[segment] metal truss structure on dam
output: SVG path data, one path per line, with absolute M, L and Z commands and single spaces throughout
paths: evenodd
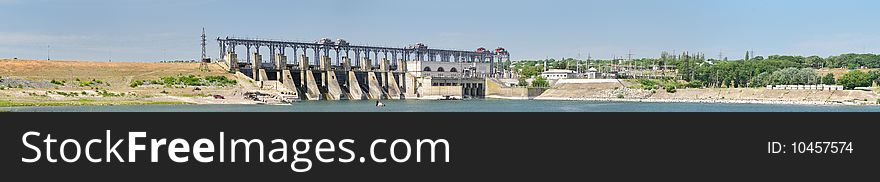
M 400 58 L 405 60 L 420 61 L 469 62 L 486 62 L 490 63 L 498 60 L 509 59 L 509 54 L 503 49 L 498 49 L 494 52 L 486 50 L 482 48 L 475 51 L 444 50 L 440 49 L 430 49 L 422 43 L 409 46 L 405 48 L 383 47 L 351 45 L 347 41 L 339 39 L 335 42 L 328 39 L 323 39 L 314 43 L 309 43 L 286 41 L 232 38 L 216 39 L 220 45 L 221 55 L 221 59 L 225 59 L 225 53 L 232 52 L 236 52 L 236 47 L 241 46 L 245 47 L 249 55 L 252 47 L 257 54 L 262 47 L 268 48 L 271 54 L 279 53 L 283 54 L 289 49 L 293 50 L 293 54 L 297 55 L 298 51 L 302 51 L 303 54 L 310 52 L 309 50 L 314 53 L 315 57 L 320 57 L 320 55 L 329 55 L 332 50 L 335 54 L 338 61 L 341 55 L 347 57 L 354 55 L 355 63 L 359 63 L 361 56 L 368 57 L 371 55 L 377 60 L 380 54 L 387 59 L 390 54 L 390 60 L 397 60 Z M 294 63 L 299 62 L 295 58 Z
M 432 88 L 432 83 L 422 84 L 420 72 L 434 70 L 420 68 L 423 63 L 434 63 L 472 65 L 466 69 L 462 66 L 451 69 L 455 76 L 444 74 L 434 75 L 445 82 L 458 81 L 441 86 L 458 86 L 462 91 L 456 92 L 462 96 L 479 97 L 483 92 L 483 81 L 487 78 L 503 75 L 498 64 L 505 60 L 509 60 L 509 53 L 500 47 L 492 51 L 482 48 L 472 51 L 431 49 L 421 43 L 402 48 L 353 45 L 342 39 L 335 40 L 322 39 L 313 43 L 271 40 L 236 38 L 217 38 L 220 48 L 220 58 L 223 66 L 232 72 L 240 73 L 264 85 L 281 85 L 282 89 L 292 91 L 299 99 L 310 100 L 404 99 L 422 97 L 426 95 L 456 95 L 455 91 L 449 92 Z M 238 59 L 237 49 L 244 47 L 246 55 L 244 60 Z M 267 50 L 270 56 L 267 63 L 262 58 L 261 50 Z M 291 50 L 294 56 L 292 62 L 288 62 L 287 55 Z

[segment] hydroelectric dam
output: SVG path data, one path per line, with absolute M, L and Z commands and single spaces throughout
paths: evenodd
M 482 98 L 486 92 L 486 83 L 495 78 L 510 78 L 513 74 L 506 68 L 502 68 L 500 63 L 511 60 L 508 51 L 501 47 L 491 50 L 482 47 L 472 51 L 432 49 L 420 42 L 403 48 L 353 45 L 342 39 L 321 39 L 315 42 L 302 42 L 225 37 L 216 39 L 220 48 L 219 65 L 230 72 L 251 79 L 263 89 L 269 89 L 296 96 L 298 100 L 368 100 L 391 99 L 441 99 Z M 263 53 L 270 55 L 264 60 Z M 293 55 L 291 60 L 287 55 Z

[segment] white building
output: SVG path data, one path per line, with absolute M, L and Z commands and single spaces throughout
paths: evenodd
M 572 78 L 576 73 L 575 71 L 562 69 L 551 69 L 542 73 L 541 72 L 541 76 L 548 79 L 563 79 Z
M 597 78 L 598 70 L 596 68 L 590 67 L 587 72 L 586 74 L 586 78 L 591 79 L 595 79 Z
M 416 77 L 460 77 L 463 73 L 465 77 L 469 77 L 473 76 L 484 77 L 490 75 L 490 63 L 481 63 L 449 62 L 427 61 L 407 61 L 407 70 Z

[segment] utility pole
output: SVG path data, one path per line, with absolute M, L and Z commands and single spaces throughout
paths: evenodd
M 47 45 L 47 60 L 51 60 L 50 53 L 50 47 L 51 49 L 50 45 Z
M 629 49 L 628 52 L 627 57 L 628 55 L 627 59 L 627 61 L 628 63 L 629 61 L 630 69 L 635 69 L 634 67 L 634 63 L 632 62 L 632 58 L 633 54 L 632 53 L 632 49 Z
M 550 57 L 546 58 L 545 59 L 543 63 L 543 67 L 542 72 L 545 71 L 547 71 L 547 62 L 549 58 Z
M 200 61 L 199 59 L 200 65 L 199 70 L 204 71 L 210 71 L 208 64 L 210 61 L 211 60 L 207 57 L 206 48 L 206 34 L 204 26 L 202 29 L 201 40 L 201 56 Z M 271 55 L 274 56 L 276 55 Z
M 201 40 L 201 59 L 203 60 L 207 58 L 206 49 L 206 34 L 204 26 L 202 29 Z
M 588 53 L 587 64 L 589 64 L 591 60 L 591 53 Z
M 632 61 L 632 55 L 633 57 L 632 50 L 633 49 L 629 49 L 628 52 L 627 56 L 628 56 L 627 62 L 628 61 Z
M 575 59 L 576 63 L 576 73 L 580 74 L 578 73 L 580 73 L 580 69 L 581 55 L 582 54 L 578 53 L 578 56 L 576 60 Z

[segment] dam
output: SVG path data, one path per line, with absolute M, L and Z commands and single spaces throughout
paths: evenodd
M 485 96 L 487 79 L 507 77 L 511 75 L 509 70 L 500 66 L 501 62 L 510 60 L 510 55 L 504 48 L 498 47 L 493 51 L 482 47 L 472 51 L 432 49 L 420 42 L 403 48 L 353 45 L 342 39 L 333 40 L 325 38 L 314 42 L 303 42 L 226 37 L 217 39 L 220 49 L 220 60 L 215 62 L 231 73 L 248 78 L 263 89 L 269 89 L 296 96 L 297 100 L 354 100 L 480 98 Z M 263 53 L 267 53 L 267 59 L 263 57 Z

